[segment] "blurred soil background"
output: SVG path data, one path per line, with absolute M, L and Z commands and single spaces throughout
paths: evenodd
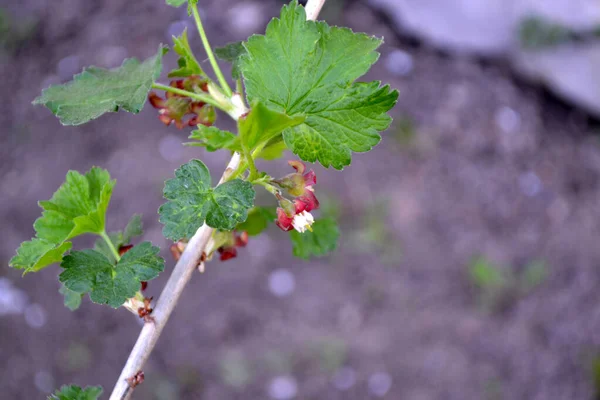
M 146 381 L 136 392 L 136 399 L 275 399 L 511 400 L 598 399 L 600 385 L 600 151 L 598 135 L 600 88 L 595 24 L 600 23 L 599 5 L 593 1 L 545 1 L 542 15 L 535 14 L 537 1 L 493 1 L 477 7 L 474 1 L 330 0 L 321 16 L 330 22 L 385 37 L 381 60 L 365 79 L 383 80 L 401 91 L 393 125 L 373 152 L 354 156 L 352 165 L 342 173 L 315 166 L 324 213 L 336 215 L 342 227 L 340 249 L 332 256 L 307 262 L 293 258 L 288 238 L 275 228 L 250 242 L 235 261 L 209 263 L 206 273 L 193 277 L 146 367 Z M 42 399 L 61 384 L 104 385 L 106 399 L 138 335 L 140 323 L 126 311 L 93 305 L 87 298 L 75 313 L 65 308 L 59 293 L 58 266 L 24 277 L 6 265 L 20 242 L 33 237 L 32 222 L 41 214 L 36 201 L 50 198 L 70 168 L 85 171 L 94 165 L 107 168 L 118 181 L 108 215 L 108 229 L 122 229 L 131 215 L 142 212 L 147 239 L 162 247 L 168 270 L 149 286 L 148 294 L 157 297 L 173 265 L 157 219 L 163 183 L 179 165 L 194 157 L 207 163 L 217 179 L 228 157 L 181 146 L 189 132 L 164 127 L 148 105 L 139 116 L 113 113 L 81 127 L 62 127 L 48 110 L 29 104 L 45 86 L 67 81 L 84 66 L 116 67 L 127 57 L 146 58 L 188 25 L 193 48 L 202 55 L 200 42 L 186 13 L 164 5 L 162 1 L 1 0 L 0 5 L 0 89 L 4 105 L 0 117 L 0 259 L 5 267 L 0 269 L 0 398 L 5 399 Z M 263 31 L 270 17 L 277 15 L 282 1 L 200 0 L 209 35 L 215 47 Z M 282 175 L 289 168 L 283 162 L 263 166 Z M 219 126 L 233 128 L 223 114 Z M 174 66 L 176 57 L 169 55 L 166 68 Z

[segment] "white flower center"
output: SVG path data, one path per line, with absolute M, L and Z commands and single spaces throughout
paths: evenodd
M 310 212 L 304 211 L 303 212 L 295 215 L 292 222 L 294 229 L 303 234 L 307 229 L 311 231 L 311 226 L 314 222 L 314 218 Z

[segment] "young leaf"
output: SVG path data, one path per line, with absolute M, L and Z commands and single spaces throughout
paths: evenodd
M 281 17 L 270 22 L 264 36 L 254 34 L 245 45 L 247 53 L 240 57 L 240 68 L 243 74 L 249 101 L 260 100 L 268 107 L 291 116 L 306 115 L 306 120 L 302 124 L 285 130 L 283 136 L 288 147 L 303 160 L 310 162 L 319 161 L 323 166 L 341 169 L 351 163 L 351 152 L 367 152 L 382 139 L 378 132 L 387 129 L 392 121 L 386 113 L 396 104 L 398 93 L 387 86 L 381 87 L 379 82 L 363 83 L 352 83 L 366 73 L 379 56 L 376 50 L 382 40 L 363 34 L 357 34 L 346 28 L 331 27 L 323 22 L 306 21 L 305 10 L 295 1 L 282 8 Z
M 44 90 L 41 96 L 35 99 L 33 104 L 45 105 L 58 117 L 63 125 L 79 125 L 95 119 L 108 112 L 116 112 L 121 108 L 127 112 L 138 113 L 143 107 L 152 85 L 160 75 L 162 67 L 162 57 L 167 50 L 161 45 L 156 55 L 141 63 L 136 59 L 126 59 L 121 66 L 113 71 L 95 67 L 90 67 L 74 77 L 73 81 L 60 85 L 52 86 Z
M 216 56 L 222 60 L 232 63 L 232 75 L 233 79 L 240 79 L 241 75 L 239 67 L 239 60 L 241 55 L 245 54 L 246 50 L 242 42 L 235 42 L 227 44 L 223 47 L 214 49 Z
M 212 152 L 224 148 L 233 151 L 240 151 L 241 149 L 239 138 L 231 132 L 221 130 L 213 126 L 209 127 L 202 125 L 198 125 L 198 129 L 194 130 L 188 138 L 199 141 L 184 143 L 189 146 L 205 147 L 207 151 Z
M 255 195 L 255 191 L 250 183 L 239 179 L 226 182 L 213 189 L 208 168 L 200 160 L 192 160 L 175 171 L 175 178 L 169 180 L 165 183 L 164 196 L 169 201 L 159 208 L 160 220 L 164 225 L 163 232 L 165 237 L 176 241 L 185 238 L 190 238 L 204 222 L 211 227 L 222 230 L 232 230 L 237 224 L 246 220 L 248 210 L 252 207 Z
M 143 242 L 125 253 L 116 266 L 106 257 L 101 253 L 90 249 L 72 252 L 63 258 L 61 266 L 64 270 L 58 278 L 68 289 L 81 294 L 90 293 L 90 298 L 94 303 L 107 304 L 114 308 L 121 306 L 127 299 L 133 297 L 140 287 L 140 282 L 154 279 L 164 268 L 164 260 L 158 256 L 159 248 L 152 245 L 148 242 Z
M 104 231 L 105 223 L 105 216 L 115 182 L 106 170 L 95 167 L 83 175 L 75 171 L 69 171 L 64 182 L 48 201 L 40 201 L 39 205 L 45 210 L 40 218 L 35 221 L 34 226 L 37 237 L 28 242 L 24 242 L 17 251 L 17 255 L 9 262 L 11 266 L 18 269 L 24 269 L 25 273 L 37 271 L 62 259 L 62 255 L 72 247 L 69 240 L 83 233 L 99 233 Z
M 257 158 L 261 158 L 267 160 L 274 160 L 283 157 L 283 153 L 288 149 L 283 139 L 282 135 L 279 135 L 269 141 L 266 145 L 260 152 L 257 156 Z
M 296 126 L 304 122 L 305 118 L 302 114 L 294 117 L 290 117 L 283 113 L 271 110 L 259 101 L 254 101 L 251 108 L 250 112 L 239 120 L 239 126 L 240 136 L 243 146 L 249 150 L 253 149 L 259 144 L 268 141 L 288 128 Z
M 52 395 L 48 397 L 48 400 L 97 400 L 103 391 L 102 387 L 98 386 L 89 386 L 84 389 L 74 385 L 69 385 L 71 386 L 64 385 Z
M 185 28 L 182 34 L 178 37 L 173 36 L 174 45 L 173 50 L 181 56 L 178 61 L 179 68 L 170 72 L 168 76 L 171 77 L 187 77 L 193 75 L 204 75 L 204 72 L 195 57 L 189 45 L 187 34 L 187 28 Z
M 323 256 L 336 249 L 339 236 L 339 230 L 335 221 L 329 217 L 325 219 L 317 220 L 312 226 L 312 232 L 308 232 L 301 233 L 294 230 L 290 232 L 290 236 L 293 246 L 293 254 L 299 258 L 308 259 L 312 256 Z
M 83 295 L 79 293 L 73 291 L 69 289 L 65 286 L 61 284 L 59 291 L 64 297 L 64 305 L 72 311 L 74 311 L 80 307 Z
M 248 214 L 248 218 L 243 222 L 237 225 L 236 230 L 241 232 L 243 231 L 247 232 L 249 236 L 256 236 L 263 232 L 267 227 L 275 221 L 276 217 L 276 212 L 274 207 L 253 207 Z

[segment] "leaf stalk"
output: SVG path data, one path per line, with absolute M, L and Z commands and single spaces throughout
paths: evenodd
M 227 97 L 232 97 L 232 91 L 219 66 L 217 62 L 211 47 L 204 29 L 198 9 L 196 4 L 192 6 L 192 11 L 195 22 L 205 50 L 207 54 L 212 67 L 215 73 L 223 91 Z

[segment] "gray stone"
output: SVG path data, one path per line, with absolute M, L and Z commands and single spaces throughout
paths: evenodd
M 524 50 L 519 41 L 519 30 L 522 22 L 528 17 L 535 16 L 577 32 L 590 30 L 600 23 L 600 2 L 593 0 L 436 0 L 369 0 L 372 5 L 382 10 L 391 16 L 399 30 L 413 35 L 430 44 L 457 53 L 507 58 L 517 72 L 534 81 L 544 84 L 558 95 L 600 117 L 600 87 L 596 71 L 600 70 L 600 45 L 567 43 L 540 50 Z

